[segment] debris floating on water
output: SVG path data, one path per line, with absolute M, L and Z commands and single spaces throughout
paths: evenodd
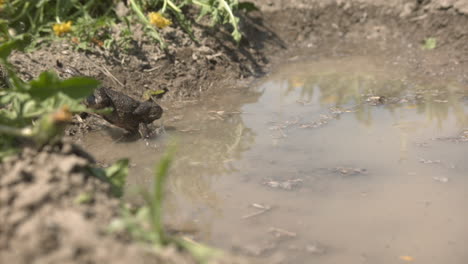
M 285 237 L 285 236 L 288 237 L 293 238 L 297 237 L 297 234 L 293 232 L 279 228 L 274 227 L 270 227 L 269 232 L 274 234 L 274 236 L 278 238 Z
M 442 162 L 439 160 L 430 160 L 422 158 L 419 158 L 419 162 L 426 164 L 439 164 Z
M 366 97 L 366 102 L 370 104 L 376 106 L 374 105 L 379 105 L 384 103 L 385 99 L 383 96 L 371 96 L 367 98 Z
M 433 177 L 434 180 L 442 183 L 447 183 L 449 180 L 449 178 L 445 177 Z
M 316 255 L 322 255 L 326 253 L 326 248 L 323 246 L 317 243 L 314 243 L 306 245 L 305 250 L 309 253 Z
M 281 181 L 277 181 L 269 180 L 263 183 L 266 185 L 272 188 L 277 188 L 287 190 L 291 190 L 298 187 L 302 184 L 303 180 L 301 179 L 290 179 L 292 180 Z
M 259 211 L 249 214 L 242 216 L 242 219 L 248 219 L 253 217 L 258 216 L 267 212 L 271 210 L 272 208 L 271 206 L 258 204 L 257 203 L 253 203 L 251 206 L 255 208 L 260 209 Z
M 343 175 L 351 176 L 356 175 L 361 175 L 368 174 L 368 173 L 367 169 L 363 168 L 342 167 L 341 167 L 337 167 L 332 170 L 335 172 L 337 172 Z

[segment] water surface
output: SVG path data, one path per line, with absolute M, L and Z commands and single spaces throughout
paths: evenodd
M 109 162 L 122 157 L 130 157 L 132 164 L 129 186 L 130 199 L 133 185 L 150 185 L 154 166 L 170 137 L 178 138 L 179 148 L 168 182 L 168 194 L 166 202 L 166 222 L 175 229 L 185 230 L 206 243 L 252 256 L 268 263 L 402 263 L 411 260 L 415 263 L 468 263 L 468 255 L 465 246 L 468 242 L 466 198 L 468 191 L 468 129 L 468 90 L 460 84 L 446 80 L 428 80 L 411 76 L 401 66 L 383 65 L 381 58 L 347 57 L 288 64 L 282 69 L 247 89 L 232 90 L 191 102 L 170 105 L 164 120 L 165 134 L 151 141 L 127 142 L 110 137 L 107 130 L 92 133 L 82 142 L 98 159 Z

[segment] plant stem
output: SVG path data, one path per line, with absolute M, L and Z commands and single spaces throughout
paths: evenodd
M 192 1 L 192 2 L 197 5 L 206 7 L 211 8 L 211 6 L 202 2 L 195 0 Z
M 161 10 L 161 13 L 165 13 L 166 8 L 167 4 L 167 1 L 169 0 L 164 0 L 163 6 Z
M 236 19 L 230 7 L 225 0 L 219 0 L 220 4 L 225 9 L 229 16 L 231 21 L 231 23 L 234 28 L 232 35 L 236 41 L 237 42 L 239 42 L 241 37 L 240 33 L 239 32 L 237 24 Z
M 130 0 L 130 2 L 132 9 L 137 15 L 137 16 L 140 20 L 145 26 L 145 29 L 149 30 L 151 33 L 150 35 L 159 43 L 162 49 L 166 49 L 166 45 L 160 36 L 158 32 L 154 28 L 143 13 L 140 8 L 135 2 L 134 0 Z
M 180 13 L 183 11 L 175 5 L 171 0 L 167 0 L 167 2 L 169 6 L 170 7 L 175 11 L 179 13 Z
M 0 134 L 5 134 L 20 137 L 30 137 L 32 133 L 31 129 L 27 128 L 23 129 L 20 129 L 3 125 L 0 124 Z

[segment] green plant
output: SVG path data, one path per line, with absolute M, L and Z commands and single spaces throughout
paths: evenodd
M 145 32 L 156 41 L 161 45 L 161 48 L 165 49 L 166 45 L 162 38 L 160 36 L 158 32 L 153 26 L 150 22 L 150 21 L 144 14 L 141 8 L 135 1 L 136 0 L 129 0 L 132 9 L 135 13 L 140 22 L 143 24 Z
M 188 252 L 200 263 L 207 263 L 212 259 L 220 256 L 221 252 L 217 250 L 185 238 L 174 237 L 167 234 L 164 230 L 162 221 L 163 217 L 162 205 L 164 196 L 165 183 L 168 176 L 169 168 L 175 152 L 175 147 L 173 144 L 164 155 L 155 169 L 155 175 L 151 192 L 144 190 L 141 193 L 147 204 L 133 211 L 130 207 L 126 206 L 122 207 L 121 217 L 113 221 L 109 228 L 111 232 L 115 232 L 125 230 L 135 239 L 151 244 L 157 250 L 165 246 L 172 245 Z
M 100 179 L 107 182 L 111 185 L 111 190 L 112 194 L 120 198 L 123 194 L 127 176 L 128 176 L 128 172 L 129 160 L 127 159 L 120 159 L 113 164 L 109 167 L 105 169 L 90 167 L 91 173 Z
M 112 34 L 111 27 L 115 25 L 115 20 L 109 16 L 102 16 L 95 19 L 87 16 L 77 18 L 73 31 L 72 42 L 76 45 L 75 47 L 79 49 L 86 50 L 91 50 L 95 46 L 100 47 L 104 47 L 106 42 L 114 40 Z M 110 49 L 111 47 L 108 43 L 105 48 Z
M 52 142 L 60 138 L 65 128 L 66 123 L 72 120 L 70 114 L 85 111 L 86 107 L 80 103 L 85 98 L 93 93 L 94 89 L 99 86 L 99 82 L 93 79 L 84 77 L 75 77 L 65 80 L 60 80 L 54 72 L 44 72 L 36 79 L 29 82 L 25 82 L 16 75 L 14 67 L 8 62 L 7 58 L 14 49 L 24 49 L 30 40 L 27 34 L 22 37 L 8 41 L 0 45 L 0 64 L 5 72 L 5 76 L 7 87 L 0 89 L 0 131 L 4 136 L 0 137 L 0 143 L 1 147 L 0 157 L 13 152 L 18 148 L 16 142 L 16 138 L 24 138 L 32 141 L 39 147 Z
M 219 23 L 225 24 L 228 23 L 234 28 L 231 34 L 235 41 L 238 42 L 240 41 L 242 36 L 239 30 L 239 18 L 234 15 L 234 11 L 238 9 L 239 4 L 238 0 L 192 0 L 193 3 L 201 7 L 199 19 L 209 14 L 211 17 L 212 22 L 212 26 L 213 26 Z
M 3 30 L 2 38 L 8 40 L 13 38 L 17 35 L 26 34 L 31 34 L 34 38 L 32 44 L 34 45 L 42 41 L 52 39 L 54 24 L 59 24 L 68 21 L 75 21 L 79 18 L 83 18 L 87 21 L 101 17 L 113 16 L 113 9 L 109 7 L 114 5 L 114 0 L 108 0 L 101 1 L 94 0 L 90 1 L 68 0 L 55 0 L 25 1 L 18 0 L 14 1 L 4 1 L 0 16 L 0 26 L 8 30 Z
M 257 9 L 253 3 L 247 2 L 240 3 L 236 0 L 129 0 L 128 2 L 133 13 L 126 17 L 118 17 L 115 11 L 118 0 L 91 0 L 87 1 L 73 0 L 52 0 L 30 1 L 14 0 L 16 1 L 1 1 L 0 6 L 0 40 L 7 41 L 27 33 L 33 37 L 30 47 L 34 47 L 43 42 L 48 42 L 55 39 L 66 37 L 80 49 L 88 50 L 97 47 L 108 49 L 128 48 L 133 38 L 130 28 L 135 22 L 139 22 L 143 27 L 145 33 L 164 48 L 167 46 L 163 38 L 160 34 L 160 29 L 172 24 L 171 17 L 196 42 L 191 22 L 187 15 L 188 10 L 196 8 L 199 12 L 198 20 L 208 15 L 211 19 L 213 26 L 219 24 L 229 24 L 232 28 L 231 34 L 235 41 L 239 42 L 242 36 L 239 27 L 239 19 L 236 15 L 237 10 L 253 11 Z M 119 23 L 126 24 L 127 29 L 116 33 L 114 28 Z
M 235 41 L 239 42 L 242 36 L 239 29 L 239 18 L 234 14 L 239 8 L 240 4 L 244 10 L 250 11 L 256 8 L 254 4 L 249 2 L 239 3 L 238 0 L 184 0 L 180 1 L 162 0 L 130 0 L 131 5 L 141 22 L 145 25 L 145 29 L 164 47 L 165 46 L 164 41 L 160 38 L 158 33 L 154 28 L 150 20 L 144 16 L 142 10 L 159 10 L 158 13 L 172 15 L 181 27 L 192 39 L 196 41 L 190 22 L 187 18 L 183 11 L 183 7 L 198 7 L 199 11 L 198 20 L 206 16 L 211 16 L 212 26 L 219 24 L 230 24 L 233 28 L 231 34 Z
M 94 89 L 99 86 L 99 82 L 91 78 L 81 77 L 75 77 L 64 80 L 60 80 L 54 72 L 44 72 L 36 79 L 26 83 L 16 75 L 14 67 L 8 61 L 8 57 L 14 49 L 23 50 L 30 40 L 27 34 L 22 37 L 10 40 L 0 46 L 0 64 L 5 74 L 6 87 L 0 88 L 0 135 L 0 143 L 1 147 L 0 159 L 19 150 L 17 139 L 25 139 L 33 142 L 36 146 L 41 147 L 47 144 L 52 144 L 61 139 L 67 123 L 71 121 L 72 114 L 89 110 L 80 102 L 93 93 Z M 121 159 L 107 169 L 89 168 L 96 177 L 111 184 L 111 192 L 118 197 L 122 196 L 126 178 L 128 173 L 128 159 Z M 91 198 L 85 195 L 77 198 L 78 203 L 86 202 Z
M 433 37 L 425 39 L 424 43 L 422 47 L 422 49 L 427 50 L 432 50 L 436 48 L 437 46 L 437 42 L 436 38 L 431 38 Z
M 131 50 L 132 46 L 133 39 L 133 35 L 131 27 L 131 17 L 129 16 L 125 16 L 120 18 L 121 22 L 125 23 L 125 27 L 123 27 L 116 37 L 104 40 L 103 45 L 104 48 L 109 50 L 113 50 L 118 52 L 122 51 L 127 53 Z
M 93 201 L 94 197 L 93 193 L 87 192 L 83 192 L 76 196 L 75 200 L 74 198 L 74 203 L 77 204 L 87 204 Z

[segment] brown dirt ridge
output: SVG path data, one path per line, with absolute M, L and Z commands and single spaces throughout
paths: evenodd
M 171 91 L 162 103 L 164 108 L 168 102 L 190 98 L 202 99 L 212 93 L 243 86 L 265 74 L 285 60 L 313 59 L 321 56 L 394 52 L 401 54 L 401 62 L 407 65 L 417 74 L 423 74 L 431 78 L 450 77 L 468 85 L 468 77 L 464 72 L 468 62 L 468 33 L 465 28 L 468 23 L 468 0 L 340 0 L 336 1 L 284 0 L 256 0 L 256 4 L 261 10 L 240 15 L 245 38 L 238 46 L 233 42 L 225 28 L 210 28 L 201 23 L 195 25 L 195 35 L 203 41 L 198 45 L 176 28 L 166 28 L 163 34 L 170 45 L 165 53 L 142 37 L 131 54 L 110 54 L 104 51 L 76 52 L 69 43 L 56 43 L 27 54 L 15 53 L 11 59 L 23 78 L 29 79 L 38 75 L 41 71 L 54 68 L 58 60 L 102 81 L 104 85 L 123 92 L 135 98 L 140 98 L 147 90 L 165 87 Z M 192 259 L 171 248 L 159 254 L 155 254 L 143 245 L 107 233 L 105 229 L 119 211 L 119 200 L 110 194 L 110 186 L 91 175 L 87 169 L 95 161 L 83 150 L 67 142 L 39 151 L 27 148 L 23 152 L 4 161 L 0 166 L 0 263 L 194 263 Z M 423 41 L 429 37 L 437 39 L 437 48 L 430 53 L 424 53 L 421 48 Z M 92 193 L 92 202 L 80 205 L 74 201 L 83 193 Z M 166 106 L 166 115 L 170 115 L 170 107 Z

